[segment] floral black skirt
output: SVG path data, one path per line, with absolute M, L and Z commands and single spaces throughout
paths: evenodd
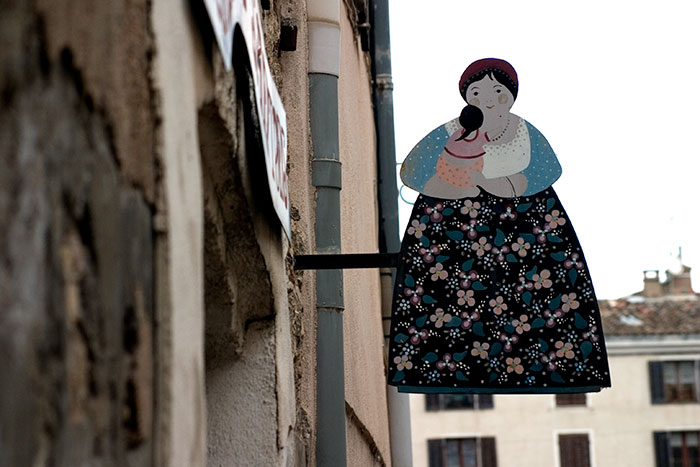
M 477 197 L 458 200 L 442 200 L 421 195 L 417 199 L 402 244 L 393 302 L 388 381 L 402 392 L 435 393 L 553 393 L 594 392 L 611 385 L 598 305 L 583 254 L 572 226 L 554 190 L 550 188 L 531 196 L 516 198 L 501 198 L 483 192 Z

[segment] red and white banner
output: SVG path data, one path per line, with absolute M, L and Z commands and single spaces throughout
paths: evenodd
M 223 59 L 226 69 L 230 71 L 232 64 L 232 51 L 235 28 L 239 28 L 245 41 L 252 72 L 255 90 L 255 98 L 264 147 L 269 188 L 275 210 L 281 221 L 287 235 L 291 238 L 289 201 L 287 171 L 287 145 L 286 114 L 271 74 L 266 54 L 258 0 L 204 0 Z

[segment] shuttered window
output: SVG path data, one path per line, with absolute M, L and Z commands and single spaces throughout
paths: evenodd
M 656 463 L 656 467 L 700 467 L 700 431 L 676 431 L 672 432 L 654 432 L 654 443 Z
M 471 395 L 473 394 L 426 394 L 426 411 L 451 410 L 480 409 L 489 409 L 493 408 L 493 396 L 489 394 Z
M 556 394 L 556 406 L 586 406 L 586 393 L 576 393 L 574 394 Z
M 481 438 L 466 438 L 444 439 L 428 440 L 429 461 L 429 467 L 497 467 L 496 446 L 494 437 L 483 437 Z
M 700 361 L 685 360 L 687 361 L 655 361 L 649 362 L 650 385 L 652 404 L 679 403 L 690 403 L 700 401 L 700 388 L 698 384 L 700 377 Z
M 559 434 L 559 441 L 560 467 L 590 467 L 590 452 L 588 434 Z

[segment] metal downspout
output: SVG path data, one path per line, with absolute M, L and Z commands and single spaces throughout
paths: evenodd
M 316 253 L 340 253 L 341 239 L 340 212 L 341 167 L 339 160 L 338 114 L 338 82 L 340 58 L 340 0 L 309 0 L 307 4 L 309 39 L 309 78 L 310 122 L 313 151 L 312 162 L 312 183 L 316 188 L 315 227 Z M 346 445 L 343 336 L 343 276 L 341 270 L 317 270 L 316 275 L 317 339 L 317 418 L 316 463 L 318 467 L 346 465 Z
M 371 0 L 370 21 L 372 26 L 371 33 L 372 72 L 374 84 L 373 94 L 377 140 L 378 183 L 380 224 L 379 228 L 380 236 L 379 241 L 380 253 L 399 252 L 400 246 L 398 211 L 398 193 L 396 175 L 396 165 L 393 106 L 393 90 L 391 66 L 389 15 L 388 0 Z M 387 386 L 391 455 L 392 467 L 412 467 L 410 412 L 409 396 L 398 392 L 395 386 Z M 390 269 L 381 269 L 382 289 L 382 314 L 385 325 L 385 336 L 389 335 L 388 326 L 393 300 L 393 283 L 395 276 Z

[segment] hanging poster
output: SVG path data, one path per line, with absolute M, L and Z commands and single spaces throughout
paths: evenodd
M 518 94 L 518 75 L 508 62 L 498 59 L 481 59 L 468 66 L 459 82 L 459 91 L 466 104 L 460 116 L 434 129 L 414 147 L 401 167 L 402 182 L 419 192 L 403 240 L 393 300 L 388 381 L 402 392 L 435 393 L 559 393 L 594 392 L 611 385 L 598 305 L 584 256 L 570 220 L 552 186 L 561 174 L 560 163 L 546 139 L 533 125 L 510 111 Z

